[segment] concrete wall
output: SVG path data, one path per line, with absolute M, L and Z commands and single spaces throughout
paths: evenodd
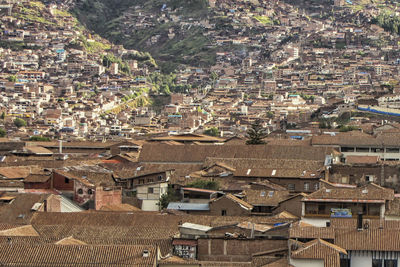
M 142 200 L 142 205 L 141 209 L 145 211 L 159 211 L 159 206 L 157 205 L 158 201 L 159 200 Z
M 312 225 L 318 227 L 326 227 L 326 222 L 329 222 L 330 220 L 331 219 L 321 218 L 304 218 L 304 216 L 301 220 L 301 221 Z
M 50 195 L 47 199 L 47 212 L 61 212 L 61 203 L 60 196 L 54 195 Z
M 294 267 L 324 267 L 324 262 L 323 260 L 311 259 L 291 259 L 290 262 Z
M 92 201 L 94 201 L 95 195 L 94 197 L 95 190 L 93 187 L 89 187 L 82 183 L 77 180 L 75 180 L 74 185 L 75 183 L 74 190 L 74 201 L 80 205 L 81 205 L 91 200 Z M 92 190 L 92 194 L 89 194 L 89 189 Z M 82 193 L 78 193 L 80 192 L 81 189 L 82 191 Z
M 351 255 L 350 263 L 351 267 L 372 267 L 372 253 L 355 254 L 355 253 Z

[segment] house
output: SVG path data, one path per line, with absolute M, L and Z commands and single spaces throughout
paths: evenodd
M 160 210 L 160 206 L 158 204 L 160 199 L 162 195 L 166 194 L 168 190 L 168 182 L 166 181 L 157 181 L 153 182 L 149 182 L 144 184 L 139 184 L 135 186 L 136 190 L 136 196 L 141 202 L 141 209 L 145 211 L 156 211 Z
M 243 191 L 245 201 L 253 206 L 252 213 L 259 215 L 264 214 L 264 215 L 268 214 L 272 214 L 273 210 L 279 206 L 280 202 L 290 197 L 289 191 L 273 191 L 261 190 L 247 189 Z
M 329 224 L 331 218 L 354 218 L 357 214 L 361 213 L 367 218 L 377 218 L 384 219 L 385 213 L 385 209 L 394 198 L 394 190 L 382 187 L 372 183 L 356 188 L 322 188 L 319 190 L 306 196 L 302 200 L 302 221 L 318 226 L 324 226 L 328 223 Z
M 213 200 L 209 202 L 210 208 L 210 215 L 219 216 L 248 216 L 250 215 L 253 208 L 254 207 L 250 204 L 231 194 L 227 194 L 223 196 Z

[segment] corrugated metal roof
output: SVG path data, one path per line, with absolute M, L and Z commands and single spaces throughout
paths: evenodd
M 193 229 L 203 231 L 205 232 L 210 230 L 213 228 L 208 226 L 197 224 L 191 223 L 185 222 L 187 223 L 184 223 L 179 227 L 184 228 Z
M 172 202 L 168 205 L 167 209 L 180 210 L 193 210 L 206 211 L 210 210 L 209 208 L 209 204 L 207 203 L 186 203 L 176 202 Z

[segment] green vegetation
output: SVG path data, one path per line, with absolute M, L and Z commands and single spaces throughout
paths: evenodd
M 15 75 L 11 75 L 7 78 L 9 82 L 16 82 L 17 81 L 17 77 Z
M 220 134 L 219 130 L 217 129 L 219 128 L 213 127 L 209 127 L 211 128 L 206 129 L 203 133 L 207 135 L 212 136 L 218 137 Z
M 219 183 L 216 181 L 215 181 L 198 180 L 191 183 L 187 184 L 187 187 L 197 188 L 213 190 L 218 190 L 219 188 Z
M 166 74 L 155 72 L 153 72 L 149 77 L 149 82 L 152 83 L 155 90 L 160 93 L 168 95 L 172 92 L 173 93 L 186 93 L 191 89 L 191 85 L 183 84 L 185 85 L 177 85 L 176 82 L 176 75 L 174 74 Z
M 265 141 L 263 140 L 267 135 L 259 120 L 257 120 L 252 124 L 250 129 L 247 130 L 247 138 L 246 144 L 251 145 L 265 144 Z
M 14 125 L 19 128 L 22 127 L 23 127 L 27 125 L 26 121 L 20 118 L 16 118 L 14 121 Z
M 45 17 L 41 14 L 43 13 L 45 8 L 44 4 L 40 2 L 30 1 L 29 2 L 29 7 L 26 7 L 21 4 L 17 6 L 19 10 L 20 11 L 14 15 L 18 18 L 26 20 L 24 21 L 35 22 L 50 25 L 54 25 L 54 23 L 45 19 Z
M 72 11 L 79 21 L 95 32 L 117 44 L 123 44 L 126 48 L 149 52 L 156 58 L 159 65 L 164 73 L 168 73 L 172 72 L 181 64 L 189 64 L 195 66 L 208 66 L 215 63 L 216 57 L 216 48 L 210 47 L 210 42 L 207 37 L 203 36 L 203 27 L 192 27 L 189 29 L 181 29 L 178 22 L 171 22 L 163 23 L 156 20 L 156 18 L 147 18 L 146 22 L 154 25 L 151 27 L 134 27 L 131 33 L 127 34 L 124 23 L 128 20 L 122 15 L 131 8 L 139 5 L 144 14 L 155 14 L 155 17 L 159 17 L 161 13 L 161 8 L 164 4 L 169 8 L 175 11 L 177 16 L 183 19 L 188 18 L 205 18 L 209 14 L 208 1 L 204 0 L 150 0 L 146 1 L 136 0 L 120 0 L 116 1 L 104 0 L 82 0 L 76 5 Z M 170 29 L 174 29 L 176 34 L 173 38 L 168 36 Z M 156 36 L 159 37 L 157 41 L 151 39 Z
M 254 16 L 255 19 L 261 23 L 265 25 L 274 25 L 274 21 L 269 17 L 265 16 Z
M 374 18 L 372 22 L 379 25 L 387 31 L 388 31 L 399 34 L 400 32 L 400 17 L 396 16 L 397 15 L 393 12 L 387 11 L 383 11 L 375 18 Z
M 82 45 L 89 54 L 90 52 L 90 54 L 103 52 L 103 51 L 111 48 L 111 45 L 96 41 L 97 40 L 88 40 L 84 35 L 80 35 L 79 37 L 79 41 L 80 41 Z
M 128 75 L 129 75 L 131 71 L 127 63 L 122 60 L 121 58 L 116 57 L 112 54 L 102 55 L 102 60 L 103 66 L 107 67 L 108 68 L 110 67 L 112 63 L 118 63 L 120 71 Z
M 0 137 L 5 137 L 7 133 L 3 128 L 0 128 Z
M 356 130 L 360 129 L 356 126 L 345 125 L 341 125 L 339 128 L 339 131 L 342 132 L 347 132 L 355 130 Z
M 38 136 L 31 136 L 29 139 L 29 141 L 39 141 L 44 142 L 52 140 L 48 137 Z
M 167 193 L 163 194 L 160 198 L 158 203 L 157 204 L 160 208 L 161 210 L 167 208 L 169 203 L 172 202 L 178 201 L 179 200 L 179 196 L 178 196 L 173 188 L 169 186 L 168 189 Z
M 25 43 L 21 41 L 8 41 L 0 40 L 0 48 L 10 49 L 14 51 L 20 51 L 26 49 L 36 50 L 41 48 L 38 46 L 27 46 L 26 43 Z

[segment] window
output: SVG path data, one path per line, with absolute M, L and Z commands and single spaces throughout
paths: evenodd
M 393 260 L 385 259 L 384 262 L 384 267 L 397 267 L 397 260 Z
M 354 152 L 354 147 L 341 147 L 341 152 Z
M 227 215 L 227 211 L 225 210 L 221 210 L 221 216 L 226 216 Z
M 153 194 L 154 192 L 154 188 L 148 188 L 148 192 L 149 194 Z
M 77 190 L 78 194 L 83 194 L 83 190 L 80 188 L 79 190 L 78 188 L 78 192 Z
M 315 183 L 314 185 L 314 189 L 315 191 L 319 190 L 319 183 Z
M 161 176 L 163 175 L 159 175 L 158 178 L 159 181 L 161 181 L 163 177 Z
M 65 178 L 65 183 L 68 184 L 69 183 L 69 179 L 67 178 Z
M 366 175 L 365 178 L 366 181 L 369 182 L 373 182 L 374 180 L 374 176 L 372 175 Z
M 144 179 L 139 179 L 139 184 L 144 184 Z
M 88 189 L 88 194 L 91 195 L 93 194 L 93 190 L 92 189 Z
M 383 152 L 383 148 L 371 148 L 371 152 L 378 153 Z
M 382 267 L 382 259 L 372 259 L 372 267 Z
M 369 148 L 367 147 L 356 147 L 356 152 L 369 152 Z
M 308 182 L 304 182 L 304 191 L 309 191 L 310 189 L 310 183 Z
M 340 267 L 350 267 L 350 259 L 340 259 Z
M 399 149 L 397 148 L 386 148 L 386 152 L 389 153 L 399 153 Z
M 325 204 L 319 204 L 318 207 L 318 214 L 325 214 Z
M 288 184 L 288 190 L 290 191 L 294 191 L 295 189 L 295 184 Z

